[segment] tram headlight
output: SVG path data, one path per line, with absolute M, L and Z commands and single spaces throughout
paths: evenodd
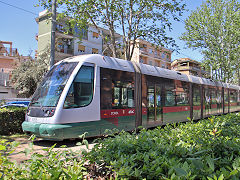
M 47 109 L 44 113 L 45 118 L 46 117 L 49 117 L 50 113 L 49 109 L 48 111 Z
M 55 110 L 53 109 L 48 109 L 44 111 L 44 117 L 52 117 L 54 114 Z

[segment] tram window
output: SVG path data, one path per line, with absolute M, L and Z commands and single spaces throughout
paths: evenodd
M 115 109 L 126 108 L 130 108 L 134 107 L 134 81 L 133 83 L 134 74 L 130 72 L 121 71 L 109 69 L 101 68 L 100 76 L 101 78 L 100 85 L 101 83 L 101 109 Z
M 174 92 L 168 91 L 166 91 L 166 97 L 165 102 L 165 106 L 175 106 L 175 97 Z
M 189 83 L 177 80 L 175 80 L 175 84 L 176 90 L 175 89 L 176 95 L 176 104 L 177 106 L 181 106 L 188 105 L 189 103 Z
M 175 90 L 174 81 L 172 80 L 168 80 L 170 81 L 166 81 L 165 84 L 165 106 L 175 106 L 176 102 L 175 104 Z
M 64 62 L 54 66 L 53 67 L 46 75 L 43 79 L 42 83 L 41 84 L 37 89 L 32 98 L 32 101 L 31 106 L 39 106 L 37 107 L 43 106 L 56 107 L 63 90 L 68 80 L 70 75 L 77 65 L 77 64 L 78 63 L 74 62 L 66 63 L 68 62 Z
M 227 105 L 228 103 L 228 89 L 224 89 L 224 104 Z
M 119 106 L 120 102 L 120 88 L 116 87 L 114 87 L 113 101 L 113 103 L 115 106 Z
M 74 80 L 70 88 L 64 103 L 64 108 L 74 108 L 83 107 L 88 105 L 91 103 L 93 96 L 93 87 L 94 71 L 94 67 L 90 66 L 82 66 L 79 71 Z
M 134 107 L 133 88 L 132 90 L 132 88 L 120 87 L 114 87 L 113 91 L 114 93 L 113 92 L 113 97 L 112 108 L 116 109 L 121 108 L 129 108 Z
M 193 105 L 196 106 L 197 106 L 201 104 L 200 91 L 200 86 L 196 84 L 194 84 L 193 87 Z
M 147 95 L 148 99 L 148 107 L 154 107 L 155 104 L 154 103 L 155 99 L 154 94 L 154 86 L 150 86 L 149 88 L 148 86 L 148 97 Z
M 216 92 L 215 88 L 211 88 L 210 91 L 211 89 L 211 100 L 212 102 L 210 103 L 215 104 L 217 103 Z
M 223 103 L 222 102 L 222 90 L 219 86 L 219 88 L 217 88 L 216 99 L 217 104 Z
M 237 102 L 237 91 L 235 90 L 230 90 L 230 103 L 233 103 Z

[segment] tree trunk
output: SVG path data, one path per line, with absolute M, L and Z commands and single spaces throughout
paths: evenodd
M 238 67 L 237 74 L 238 80 L 238 84 L 240 87 L 240 71 Z

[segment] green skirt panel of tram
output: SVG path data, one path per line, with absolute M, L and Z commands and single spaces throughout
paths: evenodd
M 79 136 L 80 135 L 87 131 L 89 135 L 90 134 L 94 134 L 99 132 L 96 129 L 96 127 L 98 127 L 95 122 L 95 126 L 92 126 L 91 123 L 81 123 L 61 124 L 47 124 L 28 122 L 23 122 L 22 127 L 22 128 L 25 132 L 29 132 L 36 135 L 37 137 L 41 137 L 45 139 L 58 140 L 68 139 L 73 138 L 78 138 Z
M 164 113 L 161 115 L 157 115 L 156 119 L 154 115 L 149 116 L 147 115 L 143 115 L 142 118 L 142 126 L 146 128 L 154 127 L 162 125 L 166 125 L 166 124 L 182 122 L 188 121 L 188 117 L 190 117 L 190 111 L 183 111 L 179 112 L 172 112 Z
M 106 129 L 110 129 L 126 130 L 126 131 L 135 129 L 135 117 L 133 116 L 126 116 L 124 117 L 120 117 L 113 119 L 102 119 L 99 121 L 83 122 L 79 123 L 61 124 L 46 124 L 30 122 L 23 122 L 22 127 L 23 131 L 28 132 L 29 132 L 36 135 L 37 137 L 41 137 L 45 139 L 56 140 L 62 140 L 66 139 L 79 138 L 79 136 L 87 132 L 86 137 L 92 137 L 102 135 L 106 134 L 105 133 Z

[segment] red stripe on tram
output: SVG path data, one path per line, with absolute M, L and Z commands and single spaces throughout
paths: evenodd
M 193 106 L 193 110 L 201 110 L 201 106 Z
M 211 104 L 211 108 L 217 108 L 217 104 Z
M 101 110 L 101 118 L 112 118 L 124 116 L 134 116 L 135 114 L 135 109 L 133 108 L 129 108 L 131 109 L 113 109 L 105 110 Z M 142 114 L 145 115 L 147 114 L 147 108 L 142 108 Z
M 163 113 L 177 112 L 186 111 L 190 111 L 190 106 L 176 106 L 174 107 L 163 107 Z
M 133 108 L 129 109 L 115 109 L 105 110 L 101 110 L 101 118 L 110 118 L 124 116 L 131 116 L 135 115 L 135 109 Z

